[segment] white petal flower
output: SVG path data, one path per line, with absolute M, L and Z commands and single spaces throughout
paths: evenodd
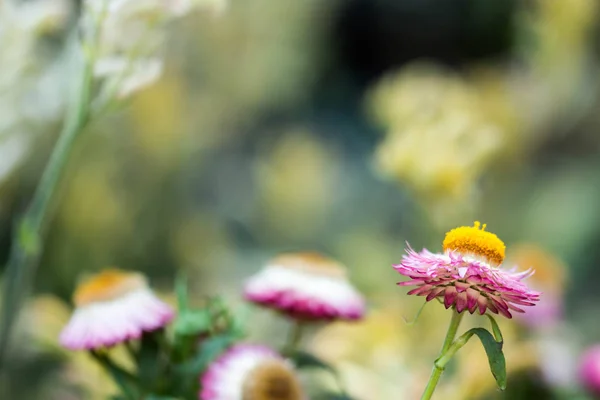
M 291 365 L 277 353 L 269 348 L 263 346 L 242 344 L 233 347 L 219 357 L 208 369 L 201 379 L 202 390 L 198 397 L 202 400 L 233 400 L 256 399 L 299 400 L 304 398 L 297 378 Z
M 148 286 L 145 278 L 140 274 L 114 270 L 109 270 L 101 273 L 79 286 L 75 293 L 74 298 L 77 307 L 71 319 L 60 335 L 60 341 L 63 346 L 73 350 L 82 349 L 92 349 L 111 346 L 132 339 L 137 339 L 145 332 L 152 331 L 162 328 L 171 321 L 174 315 L 173 311 L 170 307 L 155 296 Z
M 365 311 L 364 299 L 348 280 L 343 266 L 335 261 L 314 253 L 283 254 L 274 259 L 261 271 L 249 279 L 245 288 L 245 295 L 248 300 L 261 305 L 275 309 L 294 318 L 309 320 L 330 320 L 339 319 L 354 320 L 362 318 Z

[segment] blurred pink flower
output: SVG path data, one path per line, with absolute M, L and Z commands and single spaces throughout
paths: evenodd
M 591 392 L 597 395 L 600 395 L 600 345 L 597 344 L 587 349 L 582 356 L 579 366 L 579 378 L 582 384 Z
M 443 301 L 446 308 L 455 307 L 458 313 L 468 310 L 472 315 L 477 309 L 482 316 L 487 310 L 512 319 L 511 311 L 524 312 L 519 306 L 533 306 L 539 299 L 540 293 L 531 290 L 521 281 L 533 274 L 532 270 L 521 272 L 500 269 L 500 265 L 504 258 L 505 245 L 495 234 L 485 231 L 485 224 L 480 230 L 480 225 L 477 221 L 474 227 L 459 227 L 448 232 L 443 244 L 444 254 L 432 253 L 425 249 L 419 254 L 409 247 L 400 264 L 393 266 L 399 273 L 412 279 L 398 284 L 402 286 L 418 286 L 407 293 L 411 295 L 426 296 L 426 302 L 438 298 Z
M 60 334 L 60 341 L 63 346 L 72 350 L 91 349 L 111 346 L 132 339 L 137 339 L 146 331 L 152 331 L 162 328 L 172 320 L 174 313 L 170 306 L 158 299 L 150 289 L 145 278 L 140 274 L 114 270 L 107 270 L 95 276 L 78 287 L 74 296 L 74 300 L 77 307 L 69 322 Z
M 199 396 L 199 400 L 232 400 L 255 399 L 269 399 L 273 398 L 291 400 L 299 400 L 304 398 L 301 391 L 299 383 L 292 366 L 277 353 L 268 347 L 256 345 L 239 344 L 233 347 L 223 354 L 213 362 L 201 379 L 202 390 Z
M 279 311 L 294 318 L 306 320 L 333 320 L 338 319 L 355 320 L 363 317 L 365 310 L 364 298 L 352 285 L 347 279 L 345 267 L 333 260 L 316 253 L 295 253 L 281 255 L 273 260 L 261 271 L 249 279 L 245 288 L 245 296 L 250 301 Z

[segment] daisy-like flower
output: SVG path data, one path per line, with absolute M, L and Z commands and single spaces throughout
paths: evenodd
M 346 274 L 346 268 L 336 261 L 316 253 L 291 253 L 281 255 L 272 260 L 267 266 L 248 281 L 245 288 L 245 295 L 248 300 L 257 304 L 277 310 L 293 318 L 301 320 L 333 320 L 338 319 L 353 320 L 360 319 L 365 311 L 364 299 L 348 280 Z
M 233 347 L 224 353 L 211 364 L 201 379 L 201 390 L 199 400 L 297 400 L 304 399 L 297 377 L 291 364 L 270 348 L 256 345 L 240 344 Z
M 65 347 L 73 350 L 92 349 L 111 346 L 132 339 L 137 339 L 145 332 L 153 331 L 162 328 L 172 320 L 174 313 L 170 306 L 158 299 L 149 287 L 146 279 L 142 274 L 117 270 L 106 270 L 86 281 L 77 288 L 74 295 L 76 309 L 70 320 L 60 335 L 60 343 Z
M 407 293 L 411 295 L 426 296 L 426 302 L 437 298 L 443 301 L 446 308 L 454 307 L 459 314 L 466 310 L 472 314 L 477 311 L 482 315 L 488 310 L 512 319 L 511 311 L 524 312 L 519 306 L 534 306 L 539 299 L 540 293 L 530 289 L 521 281 L 533 274 L 533 269 L 518 273 L 514 269 L 506 270 L 501 268 L 505 253 L 505 245 L 495 234 L 485 231 L 486 226 L 476 222 L 473 227 L 459 227 L 448 232 L 443 242 L 444 254 L 432 253 L 425 249 L 419 253 L 409 247 L 400 264 L 393 266 L 399 273 L 412 279 L 398 284 L 402 286 L 418 286 Z

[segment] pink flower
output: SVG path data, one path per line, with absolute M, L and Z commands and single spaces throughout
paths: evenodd
M 261 271 L 249 279 L 245 287 L 245 296 L 248 300 L 257 304 L 277 310 L 293 318 L 307 320 L 333 320 L 337 319 L 354 320 L 362 318 L 365 311 L 365 306 L 363 298 L 347 279 L 344 266 L 333 260 L 316 253 L 296 253 L 281 255 L 273 260 Z
M 141 274 L 115 270 L 107 270 L 93 277 L 78 287 L 74 296 L 76 307 L 75 311 L 67 325 L 60 334 L 60 341 L 63 346 L 72 350 L 93 349 L 112 346 L 125 341 L 139 338 L 144 332 L 157 330 L 163 327 L 171 321 L 174 315 L 173 310 L 166 304 L 157 298 L 148 286 L 145 278 Z
M 255 345 L 240 344 L 233 347 L 216 359 L 201 378 L 202 389 L 199 395 L 199 400 L 227 400 L 266 399 L 299 400 L 304 399 L 297 377 L 291 364 L 274 351 L 267 347 Z
M 437 298 L 443 302 L 446 308 L 454 307 L 458 313 L 468 310 L 471 314 L 477 311 L 482 315 L 488 310 L 495 313 L 512 319 L 511 311 L 524 312 L 519 306 L 533 306 L 541 294 L 530 289 L 521 281 L 534 273 L 532 270 L 517 272 L 500 268 L 504 255 L 505 244 L 494 234 L 485 231 L 485 224 L 481 230 L 478 221 L 474 227 L 459 227 L 448 232 L 443 244 L 444 254 L 432 253 L 425 249 L 419 253 L 409 247 L 400 264 L 393 266 L 399 273 L 412 279 L 398 284 L 402 286 L 417 286 L 407 293 L 413 295 L 426 296 L 426 302 Z
M 590 392 L 600 396 L 600 345 L 594 345 L 585 351 L 581 359 L 579 367 L 579 377 L 581 382 Z

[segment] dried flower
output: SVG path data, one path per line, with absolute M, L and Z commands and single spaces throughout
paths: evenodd
M 200 400 L 242 400 L 246 399 L 259 400 L 299 400 L 304 398 L 297 378 L 291 364 L 282 358 L 279 354 L 267 347 L 255 345 L 240 344 L 233 347 L 223 354 L 215 361 L 211 365 L 201 379 L 202 390 L 199 396 Z
M 116 270 L 106 270 L 90 279 L 79 286 L 74 295 L 76 309 L 69 322 L 60 334 L 60 341 L 63 346 L 73 350 L 84 349 L 92 349 L 111 346 L 132 339 L 137 339 L 145 332 L 157 330 L 163 327 L 174 317 L 173 309 L 157 298 L 150 289 L 144 276 L 140 274 Z
M 446 308 L 454 307 L 459 314 L 466 310 L 473 314 L 477 309 L 482 316 L 488 309 L 493 313 L 499 314 L 512 319 L 511 311 L 524 312 L 519 306 L 533 306 L 541 294 L 528 288 L 522 280 L 534 273 L 531 269 L 521 272 L 500 269 L 505 255 L 505 245 L 495 234 L 485 231 L 485 223 L 482 228 L 477 221 L 473 227 L 459 227 L 448 232 L 443 243 L 444 254 L 432 253 L 425 249 L 419 254 L 409 247 L 400 264 L 393 266 L 399 273 L 412 279 L 410 281 L 400 282 L 401 286 L 418 286 L 407 293 L 413 295 L 426 296 L 426 302 L 438 298 L 443 301 Z
M 292 253 L 281 255 L 270 262 L 267 266 L 248 281 L 245 288 L 245 296 L 250 301 L 279 311 L 294 318 L 304 320 L 331 320 L 340 319 L 353 320 L 360 319 L 365 311 L 364 301 L 361 295 L 349 282 L 346 275 L 345 267 L 339 263 L 316 253 Z

